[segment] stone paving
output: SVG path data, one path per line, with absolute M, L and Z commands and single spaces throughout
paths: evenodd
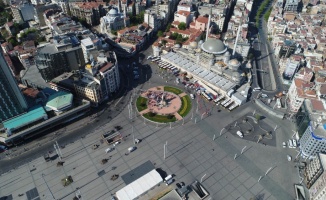
M 78 187 L 83 199 L 107 199 L 118 190 L 125 186 L 120 177 L 114 181 L 109 180 L 113 174 L 121 175 L 149 160 L 168 174 L 175 174 L 176 183 L 182 181 L 188 184 L 203 177 L 203 186 L 208 190 L 211 199 L 249 199 L 256 196 L 262 199 L 293 199 L 293 190 L 290 186 L 293 172 L 285 170 L 291 170 L 285 156 L 283 162 L 283 154 L 276 155 L 277 150 L 234 137 L 229 133 L 224 133 L 213 141 L 213 135 L 221 130 L 215 128 L 217 116 L 212 116 L 196 122 L 187 120 L 184 125 L 176 122 L 170 129 L 169 125 L 157 127 L 148 123 L 144 124 L 140 118 L 130 122 L 128 116 L 128 111 L 126 110 L 105 126 L 99 128 L 94 132 L 66 146 L 62 151 L 65 163 L 61 168 L 56 166 L 58 159 L 52 162 L 45 162 L 42 157 L 35 160 L 0 176 L 0 197 L 12 194 L 14 199 L 27 199 L 25 192 L 36 187 L 41 199 L 56 199 L 72 199 Z M 115 150 L 107 154 L 103 151 L 109 147 L 105 144 L 101 144 L 97 150 L 92 149 L 93 144 L 100 144 L 100 135 L 110 130 L 117 125 L 123 126 L 121 132 L 125 138 Z M 133 146 L 133 140 L 132 129 L 134 133 L 134 137 L 142 139 L 141 143 L 137 144 L 137 150 L 125 156 L 128 147 Z M 63 187 L 60 180 L 71 174 L 74 181 L 71 185 Z M 270 165 L 270 161 L 278 165 L 258 183 L 259 176 L 263 175 Z M 163 158 L 163 146 L 167 142 L 167 152 L 166 159 Z M 244 154 L 240 155 L 241 148 L 246 145 L 248 146 Z M 102 158 L 109 158 L 108 164 L 101 164 Z M 240 116 L 248 112 L 247 108 L 242 110 Z M 240 156 L 234 159 L 235 152 Z M 25 194 L 24 196 L 18 198 L 18 194 Z M 269 156 L 271 160 L 264 160 Z M 276 154 L 272 156 L 268 154 Z

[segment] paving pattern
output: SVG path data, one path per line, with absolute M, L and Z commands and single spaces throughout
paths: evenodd
M 277 150 L 234 137 L 232 134 L 226 132 L 212 140 L 214 133 L 219 133 L 220 129 L 215 128 L 216 123 L 220 118 L 214 115 L 195 122 L 189 118 L 184 123 L 180 122 L 173 124 L 172 128 L 168 125 L 158 127 L 149 123 L 144 124 L 144 120 L 138 118 L 131 123 L 126 110 L 108 124 L 99 128 L 85 137 L 67 145 L 62 150 L 64 163 L 62 167 L 57 167 L 58 158 L 51 162 L 47 162 L 41 157 L 0 176 L 0 196 L 12 195 L 14 199 L 26 199 L 26 192 L 36 188 L 40 199 L 71 199 L 75 196 L 76 192 L 80 192 L 84 199 L 107 199 L 125 185 L 120 176 L 116 181 L 109 180 L 113 174 L 122 175 L 143 163 L 149 160 L 167 173 L 176 175 L 176 182 L 184 181 L 187 185 L 203 177 L 203 185 L 209 191 L 211 199 L 249 199 L 253 197 L 259 197 L 259 199 L 292 199 L 294 195 L 291 186 L 293 182 L 290 175 L 294 173 L 286 162 L 286 158 L 276 155 L 268 161 L 259 159 L 266 157 L 270 153 L 276 153 Z M 112 129 L 117 125 L 123 126 L 122 134 L 126 139 L 111 152 L 106 155 L 105 150 L 109 146 L 100 143 L 100 135 Z M 127 149 L 133 145 L 133 137 L 142 139 L 141 143 L 137 144 L 137 150 L 127 155 Z M 265 176 L 258 182 L 259 176 L 263 175 L 270 165 L 270 161 L 278 166 L 272 170 L 269 175 Z M 70 175 L 74 181 L 71 185 L 64 187 L 60 180 Z M 164 143 L 167 143 L 167 154 L 165 160 L 163 149 Z M 244 145 L 248 146 L 244 154 L 239 154 Z M 94 150 L 92 148 L 94 144 L 100 144 L 99 148 Z M 239 110 L 244 116 L 248 109 Z M 109 159 L 107 163 L 102 164 L 101 159 Z M 149 193 L 141 198 L 149 199 Z M 234 159 L 234 153 L 238 153 L 238 157 Z M 21 198 L 18 194 L 24 194 Z M 219 123 L 224 123 L 221 119 Z

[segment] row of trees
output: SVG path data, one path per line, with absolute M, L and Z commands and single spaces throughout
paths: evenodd
M 264 0 L 259 7 L 257 13 L 255 17 L 256 22 L 256 26 L 259 27 L 260 23 L 260 18 L 261 18 L 263 13 L 268 5 L 270 0 Z
M 264 15 L 264 20 L 267 22 L 270 15 L 272 11 L 272 6 Z

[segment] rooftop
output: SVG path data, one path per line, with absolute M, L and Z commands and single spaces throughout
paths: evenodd
M 49 96 L 48 100 L 46 104 L 46 107 L 51 108 L 53 110 L 59 110 L 66 107 L 71 105 L 73 97 L 74 96 L 70 93 L 64 92 L 65 91 L 60 91 L 55 93 L 50 96 Z
M 9 130 L 14 130 L 29 124 L 33 122 L 45 118 L 43 117 L 47 117 L 47 115 L 45 111 L 42 106 L 39 105 L 39 106 L 33 108 L 29 111 L 19 116 L 3 122 L 4 127 Z

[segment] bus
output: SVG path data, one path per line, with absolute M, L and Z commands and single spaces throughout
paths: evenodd
M 201 92 L 202 96 L 203 96 L 209 101 L 213 100 L 211 98 L 211 97 L 208 96 L 205 92 Z

